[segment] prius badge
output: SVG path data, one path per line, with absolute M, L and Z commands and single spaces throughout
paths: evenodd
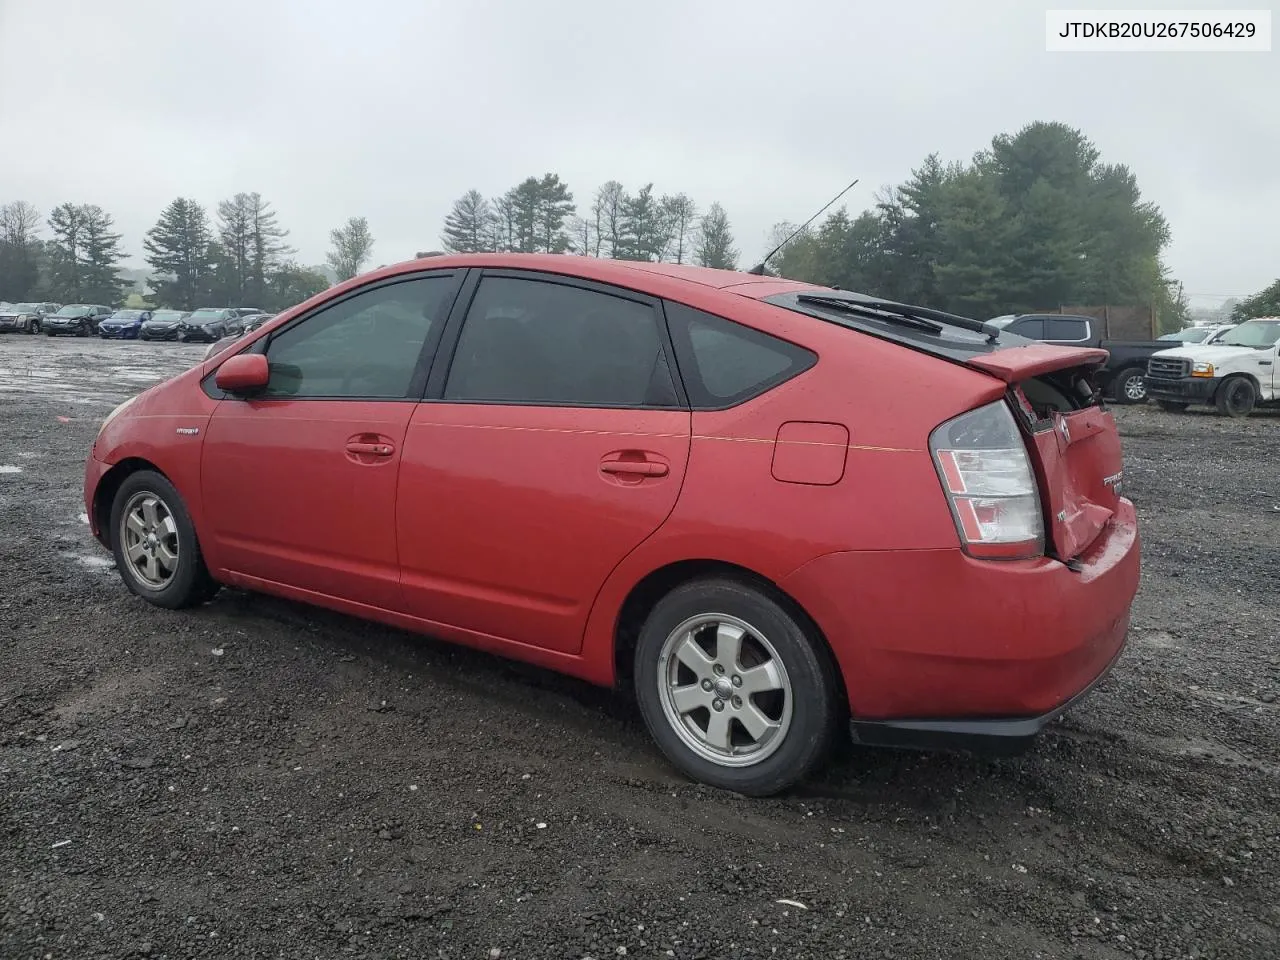
M 180 427 L 176 429 L 176 433 L 180 435 L 191 436 L 197 435 L 200 431 L 198 427 Z

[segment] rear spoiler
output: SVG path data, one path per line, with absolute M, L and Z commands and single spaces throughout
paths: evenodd
M 969 358 L 965 363 L 1011 383 L 1059 370 L 1085 366 L 1101 366 L 1109 358 L 1109 351 L 1099 348 L 1080 348 L 1041 344 L 1007 348 Z

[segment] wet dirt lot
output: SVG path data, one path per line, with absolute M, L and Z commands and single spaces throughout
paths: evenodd
M 1010 761 L 846 749 L 825 775 L 784 797 L 754 802 L 693 785 L 675 776 L 648 741 L 635 708 L 618 696 L 482 655 L 281 601 L 229 591 L 196 612 L 160 612 L 129 596 L 82 520 L 81 467 L 100 420 L 117 401 L 199 359 L 203 346 L 0 337 L 0 958 L 238 957 L 585 958 L 1273 958 L 1280 953 L 1280 416 L 1261 415 L 1240 424 L 1205 414 L 1122 408 L 1127 493 L 1140 506 L 1146 566 L 1129 651 L 1097 694 L 1048 732 L 1031 753 Z

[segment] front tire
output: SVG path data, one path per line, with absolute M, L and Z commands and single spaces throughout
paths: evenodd
M 1113 389 L 1114 396 L 1117 402 L 1127 404 L 1137 404 L 1144 403 L 1147 398 L 1144 371 L 1140 368 L 1132 367 L 1120 372 L 1116 377 Z
M 165 477 L 151 470 L 140 470 L 128 476 L 117 491 L 111 510 L 111 542 L 116 565 L 128 589 L 136 595 L 159 607 L 177 609 L 197 605 L 211 599 L 219 589 L 205 565 L 190 517 L 177 490 Z
M 1233 418 L 1247 418 L 1253 410 L 1257 401 L 1257 392 L 1252 381 L 1245 377 L 1235 377 L 1228 380 L 1218 389 L 1215 401 L 1216 408 L 1220 414 Z
M 635 683 L 640 708 L 652 736 L 668 759 L 691 779 L 749 796 L 769 796 L 785 790 L 808 775 L 828 755 L 838 722 L 838 687 L 833 663 L 824 646 L 774 598 L 743 581 L 720 578 L 692 581 L 674 589 L 655 605 L 640 633 L 635 656 Z

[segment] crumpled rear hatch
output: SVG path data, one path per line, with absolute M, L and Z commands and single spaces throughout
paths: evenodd
M 1055 556 L 1070 561 L 1086 551 L 1114 516 L 1120 497 L 1123 474 L 1121 441 L 1113 415 L 1101 405 L 1101 395 L 1094 385 L 1095 373 L 1108 356 L 1106 350 L 1035 345 L 1008 349 L 974 357 L 967 362 L 1008 382 L 1009 398 L 1025 427 L 1046 513 L 1046 526 Z

